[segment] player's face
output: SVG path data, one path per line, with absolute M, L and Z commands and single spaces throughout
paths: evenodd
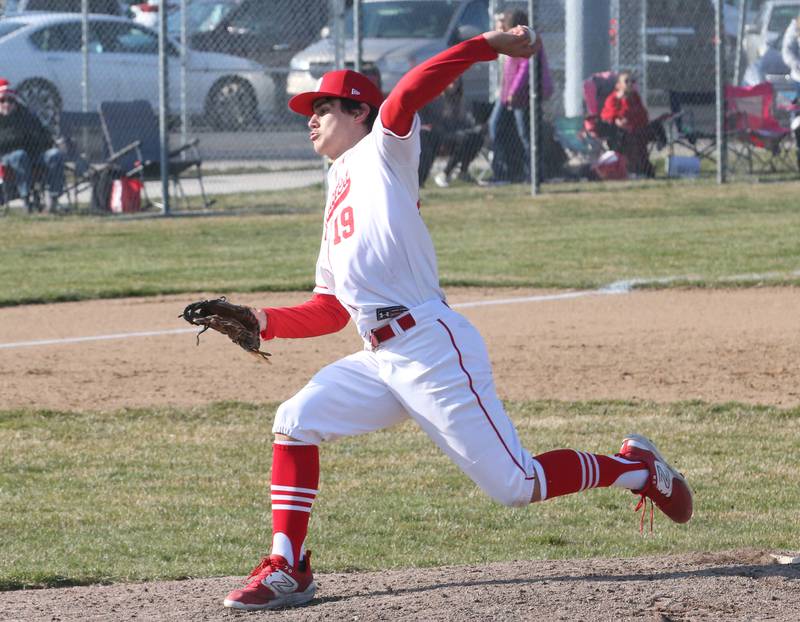
M 310 132 L 309 137 L 316 153 L 335 159 L 362 139 L 364 135 L 364 124 L 358 121 L 355 115 L 342 109 L 340 99 L 322 99 L 315 102 L 313 106 L 314 114 L 309 118 L 308 125 Z
M 5 116 L 9 115 L 15 110 L 16 106 L 16 100 L 10 96 L 4 95 L 0 97 L 0 115 Z
M 624 73 L 619 76 L 616 86 L 616 90 L 627 95 L 632 91 L 633 85 L 635 81 L 630 74 L 624 74 Z

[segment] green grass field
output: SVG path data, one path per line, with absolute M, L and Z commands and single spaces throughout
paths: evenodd
M 783 548 L 797 541 L 793 517 L 800 513 L 800 480 L 796 467 L 796 449 L 800 442 L 800 411 L 727 405 L 684 404 L 527 402 L 507 404 L 524 443 L 534 451 L 566 446 L 610 453 L 630 429 L 647 430 L 692 478 L 698 502 L 691 524 L 679 527 L 656 512 L 654 535 L 639 537 L 634 495 L 618 489 L 597 490 L 521 509 L 509 509 L 491 502 L 433 446 L 424 434 L 411 425 L 323 446 L 323 471 L 308 546 L 316 552 L 320 571 L 439 565 L 515 559 L 618 556 L 754 547 Z M 221 404 L 190 410 L 136 410 L 104 413 L 0 412 L 0 523 L 3 535 L 0 551 L 0 588 L 239 574 L 269 547 L 268 472 L 271 458 L 270 429 L 274 404 Z
M 436 243 L 443 286 L 462 285 L 492 286 L 599 287 L 619 279 L 674 277 L 694 277 L 697 285 L 714 285 L 717 279 L 735 275 L 777 273 L 773 281 L 799 283 L 800 253 L 800 211 L 796 206 L 796 184 L 731 185 L 723 188 L 708 183 L 678 184 L 660 183 L 616 193 L 596 184 L 600 191 L 559 191 L 533 200 L 522 186 L 488 189 L 463 186 L 424 192 L 422 210 Z M 215 292 L 310 289 L 319 245 L 322 195 L 319 188 L 291 194 L 224 197 L 219 214 L 247 204 L 251 214 L 208 217 L 156 218 L 120 221 L 105 217 L 48 219 L 20 217 L 3 219 L 0 229 L 0 305 L 165 293 L 208 291 Z
M 491 503 L 411 425 L 326 446 L 322 452 L 323 475 L 309 542 L 323 571 L 449 564 L 515 559 L 609 556 L 754 547 L 797 547 L 793 518 L 800 510 L 800 477 L 795 466 L 800 437 L 800 409 L 685 403 L 665 406 L 639 402 L 514 402 L 506 404 L 526 445 L 534 451 L 563 446 L 613 453 L 623 435 L 633 429 L 657 436 L 662 447 L 692 478 L 699 501 L 691 526 L 675 526 L 657 514 L 655 535 L 639 538 L 634 496 L 619 490 L 600 490 L 513 511 Z M 269 428 L 275 404 L 214 404 L 195 409 L 104 412 L 9 411 L 0 407 L 0 588 L 239 574 L 269 546 L 267 481 L 271 455 Z M 436 243 L 444 285 L 598 287 L 619 279 L 680 277 L 676 282 L 708 287 L 770 283 L 789 285 L 800 283 L 800 219 L 795 184 L 730 185 L 658 183 L 616 193 L 605 186 L 591 192 L 566 188 L 532 200 L 524 188 L 480 189 L 461 187 L 424 193 L 422 210 Z M 0 221 L 0 305 L 177 292 L 229 292 L 310 288 L 320 231 L 320 190 L 294 193 L 289 204 L 270 194 L 247 198 L 251 213 L 197 218 L 143 219 L 9 217 Z M 244 199 L 221 200 L 221 212 L 242 205 Z

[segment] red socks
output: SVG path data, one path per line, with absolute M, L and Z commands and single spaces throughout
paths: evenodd
M 276 440 L 273 446 L 273 458 L 271 480 L 271 490 L 273 530 L 272 554 L 282 555 L 292 566 L 296 566 L 302 558 L 302 552 L 308 526 L 312 504 L 318 491 L 319 475 L 319 452 L 317 446 L 297 441 L 288 441 Z
M 542 486 L 542 500 L 573 493 L 592 488 L 616 485 L 635 490 L 643 488 L 647 481 L 648 469 L 644 463 L 632 461 L 616 456 L 600 455 L 568 449 L 558 449 L 534 457 L 544 469 L 546 486 Z

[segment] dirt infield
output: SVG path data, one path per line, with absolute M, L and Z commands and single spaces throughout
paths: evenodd
M 738 401 L 787 407 L 800 405 L 800 288 L 644 291 L 620 295 L 587 295 L 569 299 L 530 300 L 461 308 L 485 336 L 494 365 L 499 394 L 506 399 L 645 399 L 660 402 L 694 399 L 716 402 Z M 458 567 L 319 576 L 319 598 L 309 607 L 258 616 L 278 620 L 530 620 L 539 619 L 612 620 L 760 619 L 797 620 L 800 616 L 800 566 L 774 564 L 765 550 L 618 560 L 523 561 L 475 567 Z M 324 338 L 269 343 L 274 363 L 268 368 L 237 351 L 218 335 L 204 334 L 198 348 L 191 332 L 169 332 L 187 327 L 176 317 L 193 295 L 130 299 L 0 309 L 0 383 L 4 408 L 29 407 L 76 410 L 113 409 L 128 406 L 189 405 L 231 399 L 258 402 L 283 400 L 301 387 L 320 366 L 361 347 L 353 328 Z M 241 620 L 243 615 L 221 609 L 220 600 L 240 579 L 231 577 L 163 583 L 135 584 L 0 593 L 0 620 Z M 545 291 L 450 290 L 453 305 L 546 295 Z M 283 305 L 302 301 L 305 293 L 235 296 L 236 303 Z M 59 340 L 145 332 L 165 334 L 67 342 Z M 55 340 L 47 345 L 25 345 L 34 340 Z
M 621 561 L 607 559 L 495 563 L 480 567 L 451 567 L 371 573 L 318 575 L 318 599 L 299 609 L 249 614 L 222 609 L 219 601 L 240 579 L 226 578 L 44 590 L 0 594 L 0 620 L 50 621 L 127 620 L 170 622 L 225 620 L 315 621 L 416 620 L 432 621 L 635 620 L 648 622 L 676 620 L 797 620 L 800 609 L 800 567 L 774 564 L 759 551 L 644 558 Z
M 800 312 L 800 288 L 766 288 L 762 289 L 656 291 L 488 305 L 461 309 L 482 332 L 492 357 L 500 396 L 509 399 L 646 399 L 661 402 L 696 399 L 712 402 L 740 401 L 786 407 L 800 405 Z M 266 344 L 275 361 L 268 369 L 232 347 L 223 336 L 206 333 L 197 348 L 193 334 L 184 333 L 0 349 L 3 408 L 28 407 L 75 410 L 114 409 L 127 406 L 188 405 L 224 400 L 280 401 L 295 393 L 319 367 L 361 347 L 361 340 L 351 326 L 337 334 L 310 340 L 281 340 Z M 183 295 L 153 299 L 126 299 L 0 309 L 0 344 L 142 332 L 180 330 L 189 326 L 176 317 L 194 296 Z M 548 293 L 519 290 L 453 290 L 447 293 L 452 304 L 541 296 Z M 247 304 L 267 303 L 276 306 L 303 301 L 307 294 L 246 295 L 234 299 Z

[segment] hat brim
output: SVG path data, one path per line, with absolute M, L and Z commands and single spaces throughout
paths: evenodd
M 288 103 L 289 108 L 294 112 L 309 117 L 313 115 L 313 105 L 314 101 L 324 98 L 342 98 L 341 94 L 337 93 L 321 91 L 310 91 L 293 96 Z

